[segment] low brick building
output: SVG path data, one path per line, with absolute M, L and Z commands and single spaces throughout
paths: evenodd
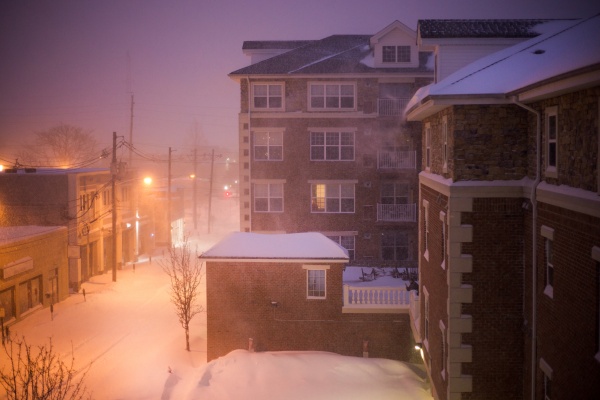
M 415 355 L 409 324 L 408 309 L 400 307 L 385 309 L 375 307 L 371 309 L 344 307 L 342 274 L 348 259 L 347 251 L 320 233 L 264 234 L 238 232 L 231 235 L 200 256 L 206 264 L 208 361 L 240 348 L 251 348 L 257 351 L 328 351 L 351 356 L 363 356 L 364 351 L 373 357 L 411 361 Z
M 68 245 L 67 228 L 55 226 L 18 226 L 16 227 L 0 227 L 0 314 L 5 325 L 21 319 L 28 312 L 37 308 L 49 306 L 67 298 L 69 294 L 68 257 L 67 259 Z

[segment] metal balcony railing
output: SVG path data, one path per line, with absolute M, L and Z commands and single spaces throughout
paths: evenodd
M 377 154 L 377 163 L 378 169 L 416 169 L 416 151 L 379 151 Z
M 383 98 L 378 100 L 378 116 L 402 116 L 405 108 L 408 103 L 410 99 L 406 98 Z
M 416 222 L 416 203 L 408 204 L 383 204 L 377 203 L 377 221 L 407 222 Z

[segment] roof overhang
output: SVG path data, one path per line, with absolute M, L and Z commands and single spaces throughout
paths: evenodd
M 426 118 L 437 113 L 442 110 L 451 106 L 458 105 L 486 105 L 507 104 L 512 102 L 503 94 L 486 94 L 484 95 L 431 95 L 427 96 L 417 104 L 407 111 L 406 118 L 409 121 L 421 121 Z
M 330 77 L 336 79 L 364 79 L 368 78 L 379 79 L 385 79 L 389 80 L 395 78 L 402 79 L 433 78 L 433 71 L 424 71 L 422 72 L 396 72 L 392 73 L 386 72 L 364 73 L 350 73 L 346 74 L 342 73 L 336 73 L 328 74 L 324 73 L 316 74 L 236 74 L 227 74 L 231 79 L 238 82 L 243 79 L 272 80 L 297 79 L 322 79 L 326 77 Z
M 343 264 L 349 262 L 349 259 L 344 259 L 334 258 L 330 259 L 324 258 L 313 258 L 315 259 L 307 258 L 268 258 L 226 257 L 206 257 L 200 256 L 198 257 L 201 261 L 212 262 L 233 262 L 240 263 L 238 262 L 251 263 L 326 263 L 330 264 L 337 263 Z

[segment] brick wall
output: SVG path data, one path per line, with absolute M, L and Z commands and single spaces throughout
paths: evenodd
M 495 198 L 493 199 L 473 199 L 473 213 L 464 213 L 462 222 L 473 225 L 473 242 L 463 244 L 463 253 L 473 255 L 473 272 L 463 274 L 463 283 L 473 285 L 473 301 L 469 304 L 463 304 L 463 313 L 472 316 L 472 333 L 463 333 L 463 342 L 472 346 L 472 363 L 463 363 L 463 373 L 473 376 L 473 391 L 469 394 L 464 394 L 462 398 L 475 399 L 515 399 L 522 398 L 523 358 L 523 237 L 524 218 L 521 198 L 511 199 Z
M 600 362 L 593 358 L 597 352 L 599 294 L 597 288 L 599 276 L 598 263 L 591 258 L 591 250 L 593 246 L 600 246 L 600 219 L 542 203 L 539 206 L 538 239 L 537 246 L 538 258 L 537 267 L 538 329 L 537 356 L 544 359 L 553 369 L 552 384 L 552 398 L 561 398 L 586 399 L 597 398 L 600 393 Z M 545 294 L 545 238 L 539 234 L 542 224 L 554 230 L 553 247 L 554 281 L 552 298 Z M 538 367 L 537 378 L 537 398 L 541 398 L 542 381 L 543 376 Z
M 299 263 L 225 263 L 207 262 L 206 276 L 207 282 L 207 320 L 208 360 L 222 356 L 235 349 L 248 349 L 248 339 L 252 338 L 256 351 L 306 350 L 327 351 L 353 356 L 362 356 L 363 340 L 369 340 L 369 357 L 386 358 L 406 361 L 415 360 L 416 354 L 413 348 L 408 314 L 342 314 L 342 264 L 333 264 L 327 272 L 327 300 L 306 299 L 306 272 Z M 277 308 L 271 305 L 272 300 L 278 302 Z

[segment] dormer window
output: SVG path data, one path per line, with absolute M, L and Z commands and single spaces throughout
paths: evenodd
M 382 46 L 382 63 L 409 63 L 411 60 L 411 46 Z

